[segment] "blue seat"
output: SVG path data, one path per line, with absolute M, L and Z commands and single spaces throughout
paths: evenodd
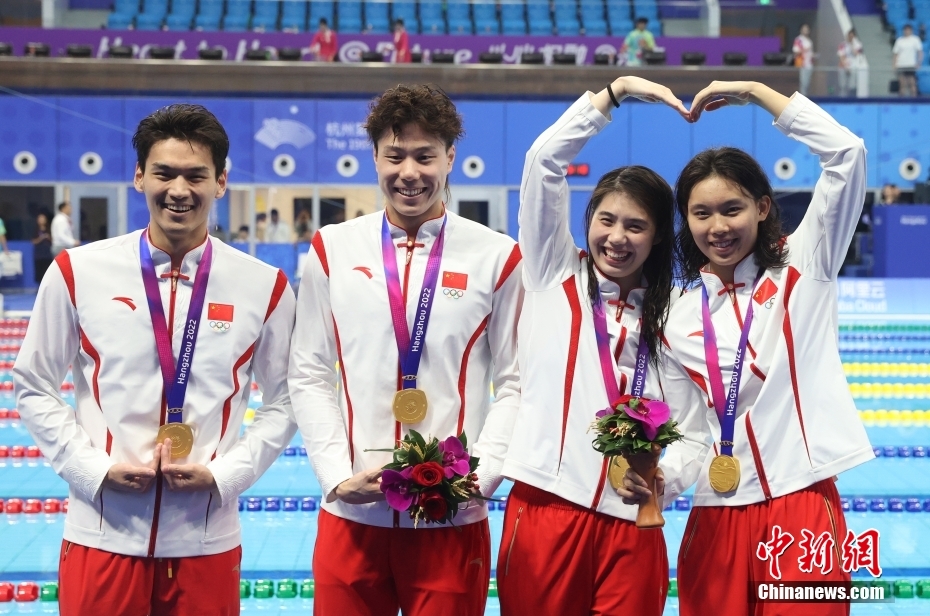
M 470 6 L 466 1 L 460 0 L 450 0 L 447 7 L 448 30 L 449 34 L 454 34 L 469 35 L 473 33 L 472 23 L 470 11 Z
M 308 29 L 317 29 L 320 18 L 325 18 L 331 28 L 335 25 L 334 16 L 334 2 L 323 2 L 311 1 L 309 4 Z
M 385 2 L 367 0 L 364 4 L 365 11 L 364 15 L 365 23 L 365 29 L 367 32 L 381 34 L 386 33 L 390 31 L 390 22 L 388 14 L 388 4 Z
M 633 11 L 635 19 L 646 17 L 649 22 L 648 28 L 654 32 L 661 30 L 661 22 L 659 16 L 658 7 L 655 0 L 634 0 L 633 7 Z
M 403 19 L 407 32 L 415 33 L 419 32 L 419 21 L 416 12 L 416 3 L 408 1 L 403 1 L 399 2 L 394 2 L 391 7 L 391 20 Z
M 585 32 L 589 36 L 602 36 L 607 35 L 608 31 L 604 7 L 603 3 L 599 0 L 583 0 L 580 7 L 581 19 Z
M 308 5 L 305 0 L 286 0 L 282 3 L 281 24 L 281 31 L 302 32 L 307 29 L 307 15 Z
M 253 30 L 272 31 L 277 29 L 280 9 L 280 0 L 255 0 L 255 7 L 251 25 Z
M 573 0 L 559 0 L 555 5 L 555 23 L 557 31 L 561 35 L 578 35 L 580 32 L 580 24 L 577 12 L 577 7 Z
M 119 13 L 113 12 L 108 17 L 107 24 L 107 28 L 115 30 L 125 30 L 132 26 L 135 18 L 135 14 Z
M 424 0 L 419 4 L 420 16 L 421 32 L 425 34 L 444 34 L 446 31 L 446 25 L 442 3 L 436 0 Z
M 223 29 L 226 31 L 241 32 L 247 30 L 251 19 L 251 0 L 228 0 L 227 11 L 223 19 Z
M 506 35 L 519 35 L 526 34 L 527 29 L 525 13 L 525 7 L 523 3 L 508 2 L 501 5 L 501 14 L 502 32 Z
M 475 34 L 498 34 L 500 31 L 500 25 L 498 21 L 497 14 L 496 5 L 482 0 L 473 3 L 472 10 L 474 20 Z
M 527 7 L 527 15 L 530 35 L 551 35 L 553 32 L 553 26 L 547 2 L 540 2 L 540 0 L 529 0 Z
M 610 29 L 612 35 L 616 37 L 625 37 L 634 27 L 631 15 L 631 7 L 628 0 L 607 0 L 606 8 L 607 10 L 607 19 Z
M 347 2 L 339 2 L 336 4 L 338 19 L 338 30 L 341 32 L 350 32 L 357 33 L 362 31 L 362 6 L 360 2 L 352 1 Z
M 195 0 L 173 0 L 170 13 L 166 17 L 165 24 L 169 30 L 189 30 L 193 22 L 196 11 L 196 4 Z
M 147 0 L 144 5 L 143 12 L 136 16 L 136 28 L 139 30 L 159 30 L 164 22 L 168 8 L 168 4 L 167 0 Z
M 194 21 L 194 25 L 197 30 L 205 30 L 214 31 L 219 29 L 223 13 L 223 0 L 200 0 L 199 11 Z

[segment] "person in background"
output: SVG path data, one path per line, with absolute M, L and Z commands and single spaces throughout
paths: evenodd
M 358 218 L 364 216 L 365 214 L 365 212 L 364 211 L 359 209 L 359 210 L 356 211 L 354 215 L 354 218 Z
M 255 242 L 266 242 L 267 214 L 263 212 L 260 213 L 256 214 L 255 223 Z
M 290 225 L 280 219 L 280 215 L 278 209 L 272 209 L 269 223 L 265 231 L 265 241 L 269 243 L 291 243 L 292 237 Z
M 301 209 L 298 213 L 295 223 L 296 241 L 299 242 L 307 242 L 311 241 L 314 232 L 312 218 L 309 211 L 305 209 Z
M 880 205 L 892 205 L 900 202 L 901 191 L 894 183 L 887 183 L 882 187 L 880 197 Z
M 45 273 L 50 266 L 53 259 L 51 249 L 52 243 L 52 239 L 49 227 L 49 220 L 46 213 L 40 212 L 36 218 L 37 227 L 36 236 L 32 239 L 34 258 L 34 279 L 37 284 L 40 283 Z
M 837 53 L 839 60 L 838 78 L 839 82 L 839 94 L 844 97 L 851 96 L 858 93 L 861 85 L 859 81 L 863 78 L 862 73 L 863 64 L 867 62 L 863 53 L 863 46 L 857 37 L 855 29 L 850 29 L 844 41 L 839 45 Z
M 403 19 L 397 19 L 394 24 L 394 31 L 395 63 L 411 63 L 411 57 L 408 34 L 405 29 L 405 25 Z
M 635 28 L 629 33 L 624 41 L 621 52 L 626 54 L 626 65 L 631 66 L 639 66 L 643 64 L 642 55 L 644 51 L 652 51 L 655 47 L 655 42 L 653 34 L 647 29 L 648 19 L 644 17 L 639 17 L 636 22 Z
M 233 241 L 236 242 L 249 242 L 249 229 L 248 225 L 241 225 Z
M 334 31 L 330 29 L 326 18 L 320 18 L 318 31 L 314 35 L 311 42 L 310 51 L 316 55 L 316 60 L 322 62 L 334 62 L 338 49 L 337 35 Z
M 899 97 L 912 97 L 917 96 L 916 72 L 923 60 L 923 51 L 921 39 L 914 34 L 912 25 L 906 24 L 903 28 L 901 37 L 896 40 L 893 47 L 893 65 L 897 72 L 899 84 Z
M 800 82 L 799 87 L 799 92 L 807 96 L 813 71 L 813 60 L 814 54 L 813 47 L 813 43 L 810 37 L 810 28 L 808 24 L 803 24 L 800 29 L 800 33 L 794 40 L 792 47 L 792 51 L 794 54 L 794 66 L 800 69 L 799 78 Z
M 51 225 L 51 240 L 52 244 L 51 249 L 52 257 L 56 256 L 63 250 L 79 246 L 81 243 L 74 238 L 71 217 L 72 208 L 70 202 L 66 201 L 58 204 L 58 212 L 53 219 Z

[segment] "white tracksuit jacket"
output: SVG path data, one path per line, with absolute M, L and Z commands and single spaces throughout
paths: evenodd
M 393 448 L 405 431 L 392 414 L 392 399 L 399 386 L 399 362 L 384 273 L 381 242 L 382 211 L 321 229 L 313 238 L 299 288 L 289 381 L 296 417 L 324 496 L 358 472 L 381 467 L 391 461 L 391 453 L 365 450 Z M 427 419 L 411 427 L 424 435 L 444 439 L 464 430 L 471 454 L 480 456 L 479 486 L 489 497 L 501 481 L 500 473 L 520 399 L 516 357 L 516 322 L 522 295 L 520 253 L 513 239 L 447 211 L 445 245 L 416 386 L 426 392 L 429 402 Z M 406 232 L 392 224 L 390 228 L 406 302 L 408 327 L 412 324 L 428 258 L 442 223 L 442 217 L 424 222 L 409 249 Z M 337 500 L 322 507 L 340 518 L 375 526 L 412 528 L 408 513 L 393 514 L 384 502 L 353 506 Z M 444 273 L 468 275 L 464 293 L 442 293 Z M 456 524 L 476 523 L 488 515 L 484 505 L 465 508 L 456 518 Z M 489 383 L 494 387 L 494 400 L 490 400 Z
M 609 406 L 595 336 L 592 305 L 588 296 L 588 273 L 583 254 L 574 244 L 569 227 L 569 194 L 565 170 L 585 144 L 610 121 L 592 105 L 586 93 L 534 142 L 526 157 L 521 192 L 519 243 L 524 260 L 523 276 L 526 293 L 519 326 L 519 361 L 521 376 L 521 405 L 503 474 L 595 511 L 628 520 L 636 520 L 637 506 L 625 505 L 607 481 L 607 461 L 591 446 L 595 436 L 590 427 L 597 411 Z M 621 288 L 595 270 L 606 311 L 611 350 L 616 361 L 620 393 L 629 393 L 638 349 L 644 288 L 629 290 L 626 307 L 608 303 L 618 299 Z M 660 371 L 650 364 L 644 396 L 669 402 L 673 418 L 680 419 L 685 405 L 701 403 L 683 369 L 662 359 Z M 685 463 L 706 451 L 704 444 L 691 439 L 668 446 L 660 464 L 667 480 L 665 502 L 669 502 L 694 481 L 696 470 Z M 700 432 L 685 424 L 680 427 L 689 437 Z M 683 414 L 695 422 L 694 414 Z M 681 473 L 688 467 L 691 477 Z
M 26 335 L 13 369 L 17 402 L 24 423 L 53 468 L 70 486 L 70 501 L 63 539 L 85 546 L 131 556 L 184 557 L 222 553 L 241 545 L 237 497 L 257 480 L 296 433 L 287 389 L 286 372 L 294 315 L 295 298 L 283 273 L 213 238 L 213 261 L 184 408 L 184 422 L 193 425 L 194 451 L 180 463 L 201 463 L 210 469 L 218 486 L 216 491 L 172 492 L 159 477 L 145 493 L 118 492 L 102 486 L 109 468 L 117 462 L 143 466 L 152 462 L 157 431 L 166 418 L 163 381 L 140 266 L 139 241 L 141 231 L 63 251 L 43 279 Z M 149 243 L 175 355 L 179 353 L 194 280 L 206 243 L 185 254 L 174 292 L 169 255 Z M 240 437 L 240 428 L 248 403 L 253 372 L 265 398 L 253 424 Z M 207 316 L 210 303 L 232 305 L 234 314 L 228 328 L 211 326 Z M 70 365 L 73 369 L 76 403 L 74 410 L 64 402 L 58 391 Z
M 742 479 L 736 491 L 720 496 L 710 486 L 707 473 L 712 459 L 719 451 L 720 427 L 709 393 L 703 343 L 700 287 L 688 292 L 674 304 L 665 333 L 673 356 L 686 367 L 705 403 L 692 409 L 702 417 L 702 435 L 714 448 L 704 457 L 696 488 L 695 506 L 736 506 L 760 502 L 794 492 L 872 459 L 873 453 L 844 376 L 838 348 L 837 317 L 837 277 L 863 206 L 866 181 L 866 151 L 863 141 L 798 92 L 774 124 L 783 134 L 808 146 L 823 168 L 806 215 L 795 232 L 787 237 L 788 267 L 767 270 L 753 291 L 758 269 L 751 254 L 737 265 L 734 276 L 736 306 L 720 278 L 708 272 L 702 273 L 718 344 L 724 390 L 728 388 L 743 318 L 751 300 L 755 303 L 747 357 L 740 386 L 734 434 L 734 455 L 739 461 Z

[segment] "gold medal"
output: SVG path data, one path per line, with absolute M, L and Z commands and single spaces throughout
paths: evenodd
M 187 457 L 191 453 L 193 445 L 193 434 L 192 429 L 189 425 L 181 423 L 168 423 L 160 427 L 156 440 L 156 444 L 162 444 L 165 440 L 170 438 L 172 443 L 171 450 L 171 459 Z
M 393 401 L 393 412 L 396 420 L 403 424 L 416 424 L 421 422 L 426 418 L 428 405 L 427 398 L 424 391 L 417 389 L 405 389 L 395 393 Z
M 608 477 L 610 484 L 615 490 L 623 488 L 623 482 L 626 472 L 629 467 L 628 461 L 622 456 L 613 456 L 610 460 L 608 472 Z
M 710 483 L 715 492 L 722 494 L 734 491 L 739 484 L 740 478 L 740 473 L 739 462 L 735 457 L 724 455 L 718 455 L 713 460 L 710 466 L 708 474 Z

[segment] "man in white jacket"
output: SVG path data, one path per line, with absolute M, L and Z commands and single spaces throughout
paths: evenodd
M 148 229 L 61 252 L 42 281 L 30 325 L 14 368 L 17 402 L 23 421 L 55 471 L 70 484 L 70 501 L 60 558 L 60 609 L 63 616 L 94 614 L 238 614 L 241 549 L 237 497 L 267 469 L 295 433 L 285 378 L 295 299 L 284 274 L 207 236 L 207 218 L 214 201 L 225 193 L 228 137 L 216 118 L 201 106 L 172 104 L 143 119 L 132 141 L 138 156 L 134 184 L 145 196 L 150 214 Z M 265 396 L 254 423 L 240 436 L 253 373 Z M 58 389 L 70 365 L 74 375 L 76 402 L 74 410 L 63 401 Z
M 522 293 L 519 249 L 510 238 L 446 210 L 443 200 L 463 120 L 445 93 L 431 87 L 402 85 L 385 92 L 372 107 L 367 124 L 386 210 L 322 228 L 313 238 L 301 281 L 289 381 L 295 414 L 325 498 L 314 552 L 315 614 L 396 615 L 399 608 L 407 616 L 446 614 L 483 615 L 491 564 L 486 505 L 474 501 L 454 518 L 456 527 L 420 524 L 416 530 L 408 514 L 390 511 L 380 488 L 381 467 L 391 461 L 390 449 L 411 429 L 441 440 L 465 432 L 471 453 L 481 459 L 476 471 L 482 495 L 491 496 L 501 480 L 501 472 L 519 402 L 515 329 Z M 409 391 L 408 382 L 428 396 L 425 416 L 416 420 L 392 413 L 392 400 L 400 390 Z M 401 373 L 399 358 L 414 355 L 409 339 L 422 341 L 419 366 Z M 421 306 L 432 298 L 428 326 L 405 336 Z

